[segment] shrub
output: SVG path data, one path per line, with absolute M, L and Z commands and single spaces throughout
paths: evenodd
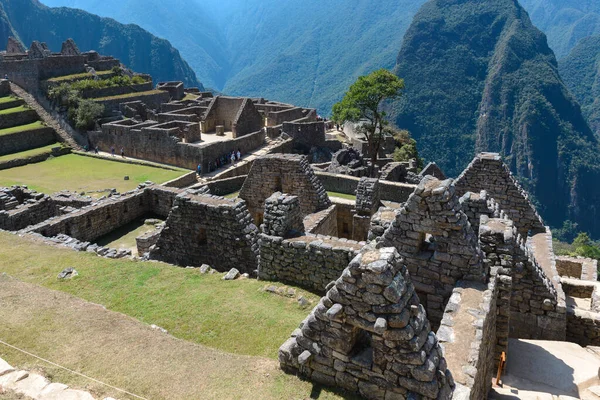
M 74 119 L 75 125 L 78 129 L 85 130 L 89 130 L 94 128 L 95 121 L 103 115 L 104 111 L 104 106 L 97 103 L 91 100 L 80 100 L 79 104 L 76 110 Z

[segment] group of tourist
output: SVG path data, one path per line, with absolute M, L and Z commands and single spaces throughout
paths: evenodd
M 240 161 L 242 156 L 241 149 L 236 150 L 238 151 L 233 150 L 229 153 L 223 155 L 215 159 L 214 162 L 210 161 L 208 163 L 208 173 L 212 172 L 226 165 L 231 164 L 235 165 L 239 161 Z M 202 168 L 201 164 L 198 164 L 197 169 L 197 174 L 200 175 L 202 174 Z

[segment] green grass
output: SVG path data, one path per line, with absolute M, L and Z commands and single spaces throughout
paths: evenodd
M 343 193 L 335 192 L 327 192 L 328 196 L 331 197 L 335 197 L 350 200 L 356 201 L 356 196 Z
M 29 107 L 25 105 L 21 105 L 21 106 L 16 107 L 3 110 L 0 110 L 0 115 L 4 115 L 14 113 L 26 111 L 30 110 L 30 108 Z
M 86 73 L 75 74 L 63 76 L 53 78 L 46 80 L 49 82 L 61 82 L 73 80 L 89 78 L 92 77 L 92 74 L 86 72 Z M 109 70 L 110 71 L 95 71 L 98 76 L 108 75 L 113 73 L 113 72 Z
M 45 127 L 45 126 L 42 121 L 37 121 L 32 123 L 13 127 L 10 128 L 0 129 L 0 136 L 26 131 L 33 130 Z
M 231 193 L 224 196 L 223 197 L 230 199 L 234 199 L 238 197 L 240 192 L 241 191 L 236 191 L 238 192 Z
M 50 145 L 21 152 L 0 156 L 0 162 L 8 161 L 10 160 L 29 157 L 45 153 L 50 153 L 52 148 L 59 145 L 55 143 Z M 0 171 L 6 173 L 10 176 L 9 171 L 15 171 L 20 167 L 11 169 Z M 3 180 L 0 178 L 0 182 Z
M 52 158 L 42 163 L 32 164 L 7 170 L 0 171 L 0 186 L 7 186 L 21 184 L 43 193 L 53 193 L 65 189 L 80 192 L 85 192 L 103 190 L 114 188 L 121 192 L 127 191 L 136 188 L 138 184 L 149 180 L 159 184 L 181 176 L 183 172 L 118 162 L 70 154 L 60 157 Z M 129 176 L 129 180 L 124 180 L 124 176 Z
M 267 283 L 251 279 L 222 282 L 222 274 L 201 274 L 196 270 L 184 269 L 160 263 L 105 259 L 92 254 L 57 248 L 28 240 L 0 231 L 0 273 L 4 272 L 23 281 L 66 292 L 91 302 L 101 304 L 112 310 L 124 313 L 146 323 L 160 325 L 176 337 L 238 354 L 264 356 L 275 359 L 279 347 L 306 316 L 310 310 L 300 308 L 296 300 L 267 293 L 261 290 Z M 68 281 L 58 281 L 55 276 L 66 267 L 75 267 L 80 275 L 76 278 Z M 319 297 L 297 289 L 297 293 L 317 302 Z
M 11 102 L 17 100 L 21 99 L 20 98 L 16 96 L 12 95 L 7 95 L 9 96 L 0 97 L 0 104 Z
M 131 249 L 134 255 L 138 255 L 137 248 L 136 237 L 148 232 L 156 230 L 154 224 L 145 224 L 144 221 L 148 218 L 143 218 L 132 222 L 124 226 L 97 240 L 96 243 L 102 246 L 111 248 L 122 249 Z
M 155 94 L 164 92 L 165 91 L 157 90 L 152 90 L 150 91 L 140 92 L 136 92 L 120 95 L 103 97 L 97 98 L 93 98 L 93 100 L 98 101 L 105 101 L 135 97 L 149 95 L 153 95 Z

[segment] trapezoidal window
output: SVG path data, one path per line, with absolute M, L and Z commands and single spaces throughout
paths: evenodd
M 207 236 L 206 229 L 202 228 L 199 228 L 198 237 L 198 244 L 202 246 L 207 245 Z
M 362 329 L 358 328 L 354 328 L 353 335 L 353 339 L 354 343 L 351 350 L 348 355 L 352 362 L 370 369 L 373 362 L 373 355 L 372 338 L 371 333 Z
M 282 181 L 281 176 L 276 176 L 274 179 L 274 183 L 273 192 L 281 192 L 283 191 L 282 186 Z

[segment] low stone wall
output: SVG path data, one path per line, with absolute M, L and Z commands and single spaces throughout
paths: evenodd
M 144 94 L 140 93 L 139 96 L 134 96 L 123 98 L 118 98 L 102 100 L 95 99 L 96 102 L 105 106 L 105 108 L 107 115 L 111 115 L 109 111 L 115 110 L 119 110 L 119 104 L 126 102 L 131 102 L 135 101 L 140 100 L 150 108 L 153 109 L 159 109 L 162 103 L 166 103 L 170 100 L 170 96 L 168 92 L 164 91 L 158 91 L 151 94 Z
M 231 200 L 209 195 L 200 195 L 189 193 L 183 193 L 175 198 L 174 205 L 167 219 L 162 233 L 155 247 L 150 253 L 150 258 L 182 266 L 200 266 L 205 263 L 220 271 L 227 271 L 235 267 L 241 272 L 252 273 L 258 267 L 258 255 L 257 230 L 243 200 Z
M 97 98 L 104 97 L 115 96 L 138 92 L 143 92 L 152 90 L 153 86 L 152 82 L 145 82 L 147 83 L 129 85 L 127 86 L 121 86 L 109 87 L 97 89 L 87 89 L 82 91 L 82 98 Z
M 56 137 L 53 129 L 48 127 L 44 127 L 42 128 L 14 133 L 12 134 L 0 135 L 0 156 L 3 155 L 16 153 L 24 151 L 49 145 L 56 142 Z
M 205 185 L 209 187 L 210 193 L 218 196 L 223 196 L 240 191 L 243 184 L 247 177 L 247 175 L 242 175 L 229 178 L 221 179 L 214 181 L 210 181 Z
M 459 200 L 463 211 L 466 215 L 474 231 L 479 232 L 480 217 L 484 215 L 490 218 L 504 218 L 505 215 L 493 198 L 489 197 L 486 191 L 483 190 L 479 193 L 466 192 Z
M 598 260 L 582 257 L 556 256 L 556 267 L 559 275 L 589 281 L 598 281 Z
M 566 337 L 568 341 L 576 343 L 584 347 L 589 346 L 600 346 L 600 312 L 596 312 L 588 311 L 577 308 L 567 308 L 567 328 Z
M 0 119 L 0 129 L 10 128 L 13 127 L 32 123 L 40 119 L 39 118 L 35 110 L 30 109 L 18 112 L 14 112 L 2 115 Z
M 183 188 L 188 187 L 197 183 L 197 176 L 196 172 L 189 172 L 179 177 L 167 182 L 163 183 L 162 186 L 178 188 Z
M 600 297 L 600 282 L 584 281 L 576 279 L 561 278 L 561 283 L 564 291 L 567 296 L 586 299 L 592 299 L 595 290 L 597 293 Z M 600 308 L 600 303 L 596 305 Z M 600 309 L 596 310 L 600 312 Z
M 52 237 L 64 234 L 85 242 L 92 242 L 120 227 L 141 217 L 146 214 L 150 213 L 152 209 L 144 190 L 137 189 L 120 196 L 112 197 L 90 206 L 57 218 L 46 221 L 28 228 L 27 232 L 39 233 L 46 237 Z
M 337 216 L 338 205 L 334 204 L 326 209 L 309 215 L 304 218 L 304 226 L 307 233 L 318 235 L 333 236 L 338 237 L 338 214 Z
M 321 181 L 327 191 L 347 194 L 352 195 L 356 195 L 356 191 L 360 178 L 354 177 L 348 175 L 336 174 L 325 172 L 318 169 L 314 169 L 317 176 Z M 380 192 L 381 200 L 391 201 L 399 203 L 405 202 L 416 187 L 416 185 L 379 180 Z
M 361 243 L 339 238 L 308 234 L 297 238 L 285 239 L 283 237 L 271 236 L 261 233 L 259 237 L 260 252 L 259 273 L 259 279 L 289 283 L 300 286 L 318 293 L 324 293 L 327 285 L 339 278 L 341 274 L 365 243 Z
M 0 229 L 11 231 L 17 231 L 46 220 L 57 215 L 57 208 L 48 196 L 32 204 L 24 206 L 12 211 L 0 211 Z
M 22 105 L 26 103 L 21 99 L 16 99 L 12 101 L 8 101 L 0 104 L 0 110 L 3 110 L 17 107 Z
M 491 386 L 493 373 L 495 372 L 494 361 L 496 346 L 496 300 L 497 296 L 496 277 L 492 277 L 487 285 L 479 282 L 459 281 L 450 298 L 445 310 L 441 325 L 436 334 L 439 340 L 443 345 L 448 368 L 453 374 L 454 381 L 468 388 L 469 398 L 474 400 L 485 399 Z
M 37 163 L 45 161 L 50 157 L 56 157 L 68 154 L 72 151 L 68 148 L 57 146 L 56 148 L 52 148 L 51 150 L 37 155 L 14 159 L 0 162 L 0 170 L 9 169 L 30 164 Z
M 146 233 L 137 237 L 136 238 L 136 243 L 138 254 L 140 257 L 147 253 L 151 252 L 151 247 L 157 244 L 159 239 L 162 232 L 162 228 L 158 229 Z

